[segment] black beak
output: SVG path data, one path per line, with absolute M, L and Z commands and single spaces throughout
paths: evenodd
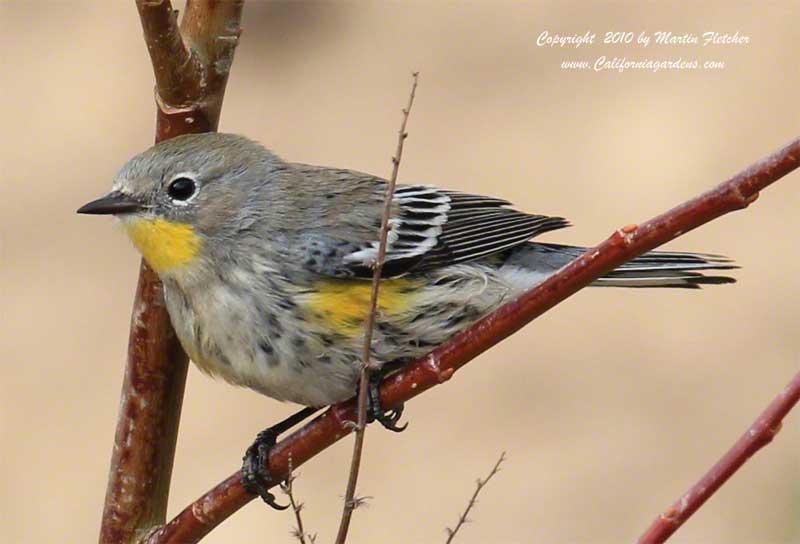
M 94 214 L 111 215 L 130 213 L 138 211 L 142 209 L 142 203 L 132 198 L 117 191 L 114 191 L 105 196 L 84 205 L 76 211 L 80 214 Z

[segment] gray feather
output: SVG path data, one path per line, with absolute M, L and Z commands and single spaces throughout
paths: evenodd
M 654 251 L 635 258 L 594 282 L 593 286 L 638 287 L 672 287 L 697 288 L 705 284 L 719 284 L 736 282 L 734 278 L 718 274 L 706 275 L 700 271 L 728 270 L 740 268 L 729 259 L 723 256 L 701 253 Z M 505 263 L 549 275 L 567 264 L 585 252 L 587 248 L 554 244 L 528 243 L 514 251 Z

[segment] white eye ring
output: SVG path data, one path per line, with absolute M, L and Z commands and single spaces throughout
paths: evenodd
M 174 205 L 185 206 L 195 198 L 199 189 L 199 185 L 196 180 L 196 174 L 190 172 L 178 173 L 170 179 L 166 189 L 167 194 Z

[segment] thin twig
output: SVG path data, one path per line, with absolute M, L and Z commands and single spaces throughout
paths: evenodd
M 296 501 L 293 491 L 293 484 L 296 478 L 295 474 L 291 473 L 280 485 L 281 488 L 288 497 L 290 502 L 291 507 L 294 514 L 297 526 L 291 533 L 301 544 L 315 543 L 316 539 L 316 535 L 307 534 L 305 531 L 301 514 L 304 504 Z
M 139 540 L 165 521 L 167 502 L 188 362 L 173 329 L 163 301 L 162 286 L 155 273 L 142 261 L 131 321 L 128 353 L 100 532 L 99 543 L 127 543 Z M 176 13 L 168 0 L 155 1 L 137 0 L 137 5 L 156 79 L 157 115 L 156 142 L 183 134 L 216 130 L 230 64 L 238 35 L 242 1 L 215 2 L 208 0 L 188 0 L 184 20 L 203 21 L 203 25 L 193 24 L 191 33 L 178 29 Z M 211 42 L 223 41 L 227 47 L 212 52 L 200 62 L 185 44 L 199 39 Z M 229 61 L 224 66 L 218 62 L 222 55 Z
M 370 356 L 374 326 L 377 312 L 377 305 L 380 281 L 385 257 L 388 235 L 388 229 L 393 197 L 401 161 L 404 143 L 407 137 L 406 127 L 418 83 L 418 72 L 414 72 L 412 85 L 407 105 L 403 112 L 396 152 L 392 159 L 393 166 L 391 176 L 387 184 L 380 230 L 380 239 L 377 258 L 373 264 L 374 269 L 373 274 L 369 313 L 365 325 L 365 330 L 362 363 L 357 402 L 358 412 L 357 425 L 349 476 L 345 495 L 342 516 L 335 544 L 345 544 L 352 514 L 358 503 L 354 499 L 362 455 L 364 436 L 367 423 L 367 396 L 371 370 Z
M 637 256 L 727 213 L 743 208 L 754 202 L 759 192 L 800 166 L 800 138 L 796 140 L 714 188 L 643 224 L 623 227 L 604 242 L 589 250 L 530 291 L 486 317 L 424 357 L 414 362 L 383 381 L 380 390 L 381 405 L 389 408 L 396 406 L 449 379 L 454 372 L 540 315 L 606 273 Z M 254 498 L 242 488 L 240 472 L 236 472 L 190 505 L 153 537 L 151 542 L 178 542 L 185 544 L 196 542 L 217 525 Z M 292 456 L 295 466 L 299 466 L 351 432 L 356 416 L 355 402 L 349 401 L 333 407 L 281 441 L 272 449 L 269 462 L 273 480 L 267 484 L 275 485 L 287 476 L 288 458 Z
M 752 456 L 762 448 L 771 442 L 780 430 L 785 416 L 800 400 L 800 373 L 798 373 L 731 448 L 707 473 L 670 507 L 656 518 L 650 527 L 638 540 L 638 544 L 659 544 L 665 541 L 689 518 Z
M 499 472 L 501 464 L 505 461 L 505 452 L 502 452 L 499 458 L 490 472 L 484 480 L 477 479 L 476 488 L 470 499 L 466 508 L 460 516 L 456 525 L 453 529 L 447 528 L 446 529 L 448 536 L 445 544 L 451 544 L 459 530 L 465 523 L 469 522 L 468 516 L 473 507 L 475 506 L 478 496 L 485 485 Z

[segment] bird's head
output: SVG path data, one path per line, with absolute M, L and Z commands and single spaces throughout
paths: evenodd
M 210 249 L 234 242 L 238 233 L 251 228 L 263 217 L 271 199 L 271 185 L 286 170 L 284 162 L 258 144 L 240 136 L 217 133 L 205 133 L 178 137 L 160 143 L 131 159 L 116 175 L 110 193 L 81 207 L 77 213 L 114 215 L 120 220 L 134 244 L 157 273 L 169 275 L 207 257 Z

